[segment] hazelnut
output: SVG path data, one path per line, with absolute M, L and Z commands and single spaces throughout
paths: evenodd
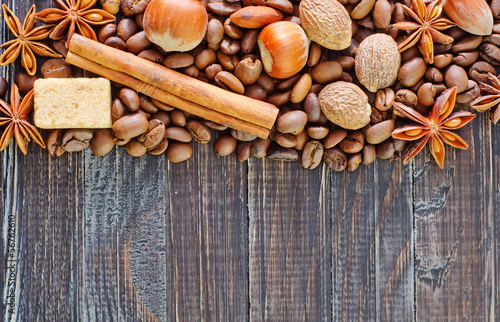
M 358 48 L 355 59 L 355 69 L 356 75 L 360 83 L 370 91 L 375 93 L 379 89 L 383 89 L 392 86 L 397 78 L 399 69 L 401 62 L 401 56 L 399 52 L 397 43 L 388 35 L 379 33 L 370 36 L 361 42 Z
M 270 76 L 281 79 L 288 78 L 299 72 L 306 64 L 308 59 L 310 39 L 306 35 L 303 29 L 298 25 L 294 23 L 286 21 L 279 21 L 271 24 L 265 27 L 261 32 L 258 38 L 258 44 L 260 51 L 264 69 Z
M 315 42 L 328 49 L 337 50 L 342 50 L 347 48 L 351 45 L 352 31 L 352 21 L 347 10 L 340 2 L 328 0 L 302 0 L 299 5 L 300 21 L 307 35 Z
M 368 101 L 368 97 L 361 88 L 354 84 L 342 81 L 338 81 L 324 87 L 321 91 L 318 97 L 321 109 L 326 117 L 333 123 L 345 129 L 354 130 L 362 128 L 370 122 L 371 107 Z

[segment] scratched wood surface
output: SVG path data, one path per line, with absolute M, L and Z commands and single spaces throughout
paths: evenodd
M 472 126 L 458 131 L 472 147 L 466 151 L 447 150 L 445 170 L 439 170 L 426 151 L 405 167 L 399 162 L 378 161 L 353 173 L 334 173 L 323 167 L 308 172 L 297 164 L 254 159 L 240 164 L 234 156 L 219 158 L 212 151 L 213 142 L 203 146 L 194 145 L 194 158 L 183 164 L 171 164 L 162 156 L 131 157 L 121 148 L 100 159 L 88 151 L 53 158 L 32 144 L 26 157 L 13 145 L 0 154 L 0 223 L 2 227 L 0 271 L 1 306 L 0 320 L 7 321 L 407 321 L 498 321 L 500 317 L 500 210 L 500 126 L 489 125 L 486 115 L 479 115 Z M 2 1 L 23 17 L 32 0 Z M 1 68 L 1 75 L 12 79 L 13 68 Z M 51 6 L 50 1 L 36 0 L 39 9 Z M 3 43 L 8 33 L 2 23 L 0 37 Z

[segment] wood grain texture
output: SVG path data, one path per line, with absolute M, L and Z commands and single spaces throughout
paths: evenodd
M 374 172 L 373 165 L 369 167 L 361 167 L 353 173 L 332 173 L 330 187 L 330 203 L 329 210 L 332 214 L 333 246 L 332 264 L 333 268 L 333 321 L 359 321 L 375 319 L 376 311 L 376 277 L 375 212 L 374 208 L 375 202 Z
M 492 292 L 495 305 L 490 309 L 494 312 L 491 313 L 491 321 L 500 321 L 500 211 L 499 207 L 500 203 L 500 125 L 491 125 L 492 129 L 492 151 L 493 173 L 493 182 L 492 193 L 494 193 L 493 204 L 493 214 L 494 224 L 492 228 L 493 230 L 492 234 L 494 243 L 493 248 L 494 266 L 493 283 Z
M 168 164 L 167 182 L 169 183 L 166 193 L 169 206 L 167 217 L 167 243 L 168 321 L 244 321 L 248 319 L 248 268 L 247 179 L 247 165 L 239 163 L 234 155 L 221 159 L 213 152 L 212 143 L 205 145 L 194 145 L 194 155 L 189 161 L 179 164 Z
M 85 151 L 85 244 L 85 278 L 82 287 L 85 291 L 84 303 L 81 309 L 83 316 L 86 320 L 145 321 L 153 320 L 164 321 L 167 315 L 166 308 L 166 233 L 165 229 L 166 199 L 165 164 L 165 157 L 150 157 L 146 155 L 139 158 L 132 157 L 122 148 L 116 147 L 112 152 L 104 157 L 96 157 L 89 150 Z
M 417 320 L 431 321 L 472 319 L 478 321 L 492 321 L 493 289 L 494 281 L 492 268 L 493 252 L 493 239 L 491 235 L 493 220 L 491 181 L 492 171 L 491 159 L 485 156 L 491 156 L 490 123 L 484 113 L 474 121 L 474 125 L 457 131 L 471 146 L 467 151 L 453 150 L 447 146 L 444 170 L 439 170 L 427 149 L 416 158 L 414 175 L 415 189 L 415 267 Z
M 250 280 L 250 321 L 328 321 L 331 316 L 331 283 L 330 250 L 331 238 L 330 217 L 327 211 L 329 187 L 329 175 L 323 165 L 313 171 L 304 170 L 296 163 L 291 163 L 251 159 L 249 163 L 249 204 L 250 264 L 249 268 Z

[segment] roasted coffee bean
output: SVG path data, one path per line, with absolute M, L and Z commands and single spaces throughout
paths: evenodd
M 290 1 L 286 0 L 266 0 L 266 6 L 268 6 L 276 9 L 284 13 L 291 14 L 294 12 L 294 8 L 292 3 Z
M 421 57 L 420 51 L 419 50 L 417 46 L 414 46 L 405 51 L 401 54 L 401 59 L 403 63 L 415 58 L 416 57 Z
M 400 68 L 398 75 L 398 79 L 400 83 L 406 87 L 411 87 L 418 83 L 425 74 L 427 67 L 426 63 L 422 57 L 416 57 L 404 63 Z
M 363 148 L 362 153 L 362 157 L 363 161 L 362 161 L 364 165 L 368 165 L 375 161 L 376 155 L 376 151 L 375 146 L 374 146 L 370 144 L 366 144 Z
M 358 130 L 356 131 L 355 131 L 350 134 L 339 143 L 339 148 L 346 153 L 352 154 L 361 151 L 364 145 L 365 138 L 362 132 Z
M 321 58 L 322 54 L 322 47 L 318 44 L 314 42 L 312 42 L 310 46 L 309 54 L 308 58 L 307 65 L 312 67 L 318 64 Z
M 287 133 L 281 133 L 277 132 L 272 137 L 275 142 L 279 145 L 286 148 L 292 148 L 296 146 L 297 144 L 297 139 L 295 135 Z
M 418 100 L 417 95 L 413 92 L 407 89 L 401 89 L 396 92 L 395 97 L 395 101 L 402 103 L 408 106 L 414 107 L 418 104 Z
M 206 120 L 202 120 L 203 123 L 208 127 L 215 130 L 220 131 L 225 131 L 228 127 L 228 126 L 214 122 Z
M 391 119 L 380 122 L 372 126 L 366 130 L 366 141 L 371 144 L 375 145 L 380 143 L 391 137 L 392 132 L 395 127 L 395 121 Z
M 284 114 L 277 119 L 276 124 L 276 128 L 279 132 L 284 133 L 289 133 L 296 134 L 302 131 L 307 123 L 307 115 L 305 112 L 298 110 L 294 111 L 291 111 Z
M 223 70 L 222 66 L 219 64 L 212 64 L 205 69 L 205 73 L 206 77 L 210 80 L 213 80 L 218 73 Z
M 126 144 L 125 145 L 125 149 L 131 156 L 138 157 L 142 156 L 147 153 L 147 149 L 137 138 L 133 138 Z
M 198 54 L 195 59 L 195 65 L 198 69 L 203 70 L 204 70 L 209 66 L 215 63 L 216 63 L 217 59 L 216 54 L 213 50 L 209 49 L 205 49 Z
M 435 43 L 434 50 L 435 54 L 437 55 L 449 52 L 451 50 L 452 46 L 452 44 L 443 44 Z
M 408 141 L 397 139 L 393 139 L 393 142 L 395 147 L 395 151 L 398 152 L 402 152 L 406 147 Z
M 151 119 L 149 122 L 149 127 L 145 133 L 138 137 L 138 141 L 142 143 L 148 150 L 156 148 L 161 142 L 164 139 L 166 131 L 165 126 L 159 119 Z
M 482 59 L 491 64 L 495 66 L 499 66 L 500 64 L 500 48 L 497 46 L 493 44 L 489 43 L 484 43 L 480 48 L 480 55 Z
M 435 98 L 437 94 L 436 88 L 434 87 L 433 83 L 424 83 L 418 90 L 417 95 L 419 103 L 425 106 L 433 106 L 435 102 Z
M 158 107 L 154 104 L 152 102 L 147 96 L 141 95 L 139 99 L 139 104 L 141 109 L 146 112 L 152 114 L 158 112 Z
M 273 78 L 266 73 L 262 73 L 257 80 L 257 84 L 261 85 L 267 92 L 268 93 L 273 93 L 276 87 L 276 84 Z
M 92 139 L 90 143 L 90 148 L 94 155 L 99 156 L 103 156 L 109 153 L 113 148 L 115 144 L 113 136 L 113 132 L 109 129 L 101 129 L 94 134 Z
M 347 165 L 347 158 L 344 152 L 338 148 L 331 148 L 333 149 L 328 149 L 324 151 L 323 158 L 323 160 L 328 167 L 332 170 L 338 172 L 345 170 L 345 169 Z
M 375 4 L 373 10 L 373 17 L 374 23 L 376 28 L 380 29 L 384 29 L 388 28 L 391 22 L 392 13 L 393 11 L 393 7 L 389 1 L 385 0 L 378 0 Z
M 16 74 L 15 78 L 15 82 L 19 89 L 22 93 L 27 93 L 32 90 L 34 86 L 34 82 L 37 80 L 37 76 L 31 76 L 25 72 L 21 71 Z
M 210 142 L 211 138 L 211 134 L 209 128 L 204 124 L 200 121 L 195 120 L 191 120 L 186 123 L 186 128 L 191 134 L 191 135 L 196 142 L 200 144 L 206 144 Z
M 196 66 L 192 65 L 191 66 L 181 69 L 181 72 L 193 78 L 199 78 L 200 74 L 200 72 L 198 68 Z
M 51 131 L 47 138 L 46 142 L 46 146 L 48 151 L 51 156 L 60 156 L 64 154 L 65 150 L 62 146 L 62 142 L 61 141 L 63 133 L 63 130 L 59 129 L 58 129 Z
M 61 144 L 65 151 L 70 152 L 76 152 L 84 150 L 88 147 L 93 136 L 93 132 L 91 130 L 81 129 L 70 129 L 64 133 L 61 139 Z
M 230 135 L 226 134 L 221 136 L 215 141 L 214 147 L 214 151 L 215 151 L 217 155 L 222 157 L 227 156 L 231 154 L 235 151 L 237 144 L 237 140 Z
M 194 63 L 195 59 L 191 54 L 187 53 L 175 53 L 165 58 L 164 62 L 163 60 L 163 65 L 168 68 L 174 69 L 183 68 L 190 66 Z
M 296 145 L 293 148 L 299 151 L 303 150 L 304 147 L 307 142 L 311 139 L 307 133 L 305 130 L 295 135 L 295 137 L 297 141 Z
M 393 107 L 392 106 L 392 105 L 395 98 L 395 94 L 393 90 L 390 88 L 385 88 L 387 89 L 379 90 L 377 91 L 375 101 L 375 107 L 380 111 L 386 111 Z
M 262 86 L 257 84 L 252 84 L 254 85 L 247 86 L 245 89 L 244 95 L 261 101 L 265 100 L 266 96 L 267 96 L 267 92 Z
M 119 96 L 121 100 L 126 106 L 130 111 L 134 112 L 138 110 L 140 106 L 140 100 L 139 96 L 136 91 L 133 90 L 129 88 L 122 88 L 119 93 Z
M 222 22 L 217 19 L 210 19 L 207 29 L 207 42 L 210 44 L 217 44 L 221 42 L 224 35 L 224 28 Z
M 258 137 L 254 135 L 246 132 L 233 129 L 230 132 L 230 133 L 233 137 L 239 141 L 252 141 L 256 139 Z
M 216 53 L 218 61 L 223 68 L 228 71 L 233 71 L 239 62 L 238 56 L 234 55 L 229 55 L 225 54 L 220 50 L 219 49 Z
M 243 85 L 250 85 L 256 82 L 262 72 L 262 67 L 263 69 L 262 62 L 258 59 L 254 60 L 249 57 L 241 60 L 236 67 L 234 71 L 234 75 L 240 80 Z
M 231 22 L 230 18 L 227 18 L 224 22 L 224 24 L 223 25 L 225 34 L 231 38 L 236 39 L 240 39 L 242 38 L 244 33 L 242 29 L 233 23 Z
M 128 113 L 128 111 L 126 107 L 123 103 L 119 98 L 117 98 L 113 100 L 113 103 L 111 109 L 112 121 L 114 124 L 114 122 Z
M 161 64 L 164 60 L 162 53 L 155 49 L 147 49 L 142 51 L 138 54 L 138 57 L 140 57 L 156 63 Z
M 126 42 L 126 46 L 127 50 L 135 54 L 137 54 L 144 50 L 148 49 L 153 43 L 148 39 L 144 31 L 140 31 L 129 38 Z
M 149 124 L 148 119 L 143 115 L 139 113 L 133 113 L 124 116 L 119 119 L 114 123 L 112 128 L 115 135 L 118 139 L 123 139 L 123 140 L 132 138 L 142 134 L 148 130 Z
M 97 34 L 97 39 L 100 43 L 104 43 L 108 38 L 114 36 L 116 33 L 117 29 L 117 25 L 113 23 L 108 23 L 100 28 Z
M 288 91 L 281 93 L 277 93 L 273 95 L 267 97 L 266 101 L 269 103 L 279 107 L 280 106 L 282 106 L 286 104 L 290 101 L 291 91 L 290 89 L 289 91 Z
M 320 140 L 326 137 L 329 133 L 329 128 L 324 126 L 309 126 L 306 131 L 309 137 L 316 140 Z
M 251 151 L 251 148 L 252 142 L 239 142 L 237 147 L 236 150 L 236 155 L 239 162 L 243 162 L 249 159 Z
M 159 111 L 153 114 L 152 114 L 150 119 L 158 119 L 167 127 L 169 126 L 171 122 L 169 114 L 163 111 Z
M 496 71 L 494 67 L 489 63 L 481 61 L 475 63 L 471 66 L 469 70 L 469 74 L 470 78 L 478 83 L 487 83 L 488 81 L 488 74 L 491 73 L 495 75 L 496 75 Z
M 100 2 L 102 6 L 103 10 L 113 15 L 115 15 L 119 12 L 120 8 L 120 1 L 118 0 L 101 0 Z
M 313 67 L 311 74 L 313 80 L 317 83 L 324 84 L 332 82 L 340 78 L 342 74 L 342 67 L 339 62 L 333 61 L 326 61 L 320 63 Z
M 438 69 L 434 67 L 430 67 L 426 72 L 425 76 L 425 80 L 430 81 L 428 82 L 438 83 L 443 82 L 444 78 L 444 76 L 439 69 Z
M 298 160 L 299 157 L 297 151 L 293 149 L 289 148 L 285 148 L 277 146 L 272 146 L 268 151 L 267 158 L 272 160 L 281 161 L 285 161 L 289 162 Z
M 233 55 L 237 54 L 240 50 L 240 41 L 228 37 L 224 37 L 221 42 L 220 45 L 220 51 L 225 54 L 228 55 Z
M 434 56 L 434 66 L 437 68 L 443 68 L 447 66 L 452 63 L 453 59 L 453 55 L 451 54 L 441 54 Z
M 326 149 L 330 149 L 334 147 L 347 137 L 347 131 L 343 129 L 338 129 L 333 131 L 332 131 L 327 135 L 323 141 L 323 145 Z
M 170 162 L 175 163 L 177 163 L 185 161 L 191 158 L 193 151 L 191 147 L 188 143 L 174 142 L 170 142 L 166 152 L 167 158 Z
M 362 153 L 357 153 L 355 154 L 350 156 L 347 162 L 347 167 L 349 172 L 352 172 L 356 170 L 362 162 Z
M 271 146 L 272 140 L 269 138 L 266 139 L 258 138 L 257 139 L 253 141 L 250 149 L 250 153 L 256 158 L 260 159 L 266 157 L 268 149 Z
M 4 96 L 6 93 L 8 89 L 9 85 L 7 81 L 4 77 L 0 77 L 0 98 Z
M 187 130 L 185 128 L 179 127 L 170 127 L 166 129 L 165 133 L 165 137 L 169 139 L 175 140 L 181 142 L 187 143 L 191 142 L 192 138 L 191 133 Z
M 186 125 L 187 121 L 186 117 L 183 111 L 176 109 L 170 113 L 171 122 L 175 125 L 180 127 L 184 127 Z
M 378 158 L 385 160 L 390 158 L 394 156 L 395 152 L 395 148 L 394 143 L 392 139 L 389 139 L 381 143 L 376 146 L 376 153 Z
M 116 36 L 112 36 L 108 38 L 107 38 L 104 43 L 106 45 L 120 50 L 125 51 L 127 50 L 127 46 L 125 42 L 120 38 Z
M 123 146 L 127 144 L 131 139 L 131 138 L 124 139 L 120 139 L 115 136 L 114 138 L 115 144 L 115 145 L 119 146 Z
M 221 71 L 215 76 L 214 80 L 218 85 L 222 87 L 230 90 L 239 94 L 244 94 L 245 89 L 242 83 L 235 75 L 230 73 L 226 71 Z
M 319 166 L 321 163 L 324 151 L 323 145 L 318 141 L 314 140 L 306 143 L 302 152 L 301 165 L 306 169 L 312 170 Z
M 241 9 L 241 5 L 239 2 L 235 3 L 231 3 L 227 1 L 222 1 L 224 2 L 211 2 L 207 4 L 207 9 L 211 12 L 217 15 L 228 16 L 229 16 L 240 9 Z
M 475 50 L 481 45 L 483 38 L 482 36 L 471 35 L 457 42 L 454 42 L 452 48 L 452 52 L 457 53 L 463 52 L 467 52 Z
M 240 45 L 240 51 L 244 54 L 248 54 L 252 52 L 257 46 L 257 42 L 260 31 L 260 30 L 256 29 L 252 29 L 254 30 L 248 30 L 244 35 L 241 40 Z
M 307 115 L 308 119 L 309 122 L 313 123 L 317 122 L 320 118 L 321 113 L 321 109 L 319 103 L 318 96 L 314 93 L 309 93 L 306 97 L 304 103 L 304 110 Z
M 157 147 L 153 149 L 148 150 L 148 152 L 152 155 L 158 155 L 162 154 L 167 150 L 169 143 L 168 139 L 163 139 Z
M 291 90 L 299 80 L 301 76 L 301 74 L 296 74 L 293 76 L 279 81 L 276 86 L 276 90 L 283 92 L 286 91 Z
M 464 67 L 469 66 L 476 62 L 479 56 L 479 52 L 477 51 L 474 51 L 470 52 L 462 52 L 456 55 L 453 60 L 453 63 L 460 66 Z
M 457 103 L 462 104 L 468 104 L 472 102 L 472 101 L 480 96 L 481 92 L 480 88 L 476 82 L 472 80 L 468 80 L 468 82 L 467 89 L 463 92 L 457 95 L 456 100 Z
M 145 11 L 146 8 L 151 1 L 152 0 L 125 0 L 130 11 L 135 14 L 139 14 Z
M 294 86 L 291 93 L 290 100 L 293 103 L 299 103 L 303 101 L 305 99 L 309 92 L 312 85 L 312 80 L 311 76 L 307 73 L 306 73 L 302 75 L 298 81 Z
M 116 30 L 116 35 L 120 38 L 125 42 L 132 36 L 138 32 L 139 28 L 137 24 L 134 19 L 128 18 L 123 18 L 118 24 Z
M 467 85 L 468 77 L 467 72 L 461 67 L 457 65 L 452 65 L 450 66 L 449 66 L 445 73 L 445 82 L 447 87 L 450 88 L 454 86 L 457 86 L 457 92 L 460 93 L 466 90 L 467 89 Z
M 136 15 L 135 17 L 135 21 L 140 29 L 144 29 L 144 12 L 141 13 Z

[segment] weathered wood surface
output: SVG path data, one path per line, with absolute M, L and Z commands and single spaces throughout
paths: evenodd
M 32 144 L 26 157 L 13 145 L 0 154 L 0 213 L 2 258 L 0 262 L 1 320 L 38 321 L 201 321 L 338 321 L 440 321 L 445 320 L 496 321 L 500 319 L 500 176 L 500 129 L 487 121 L 486 115 L 481 115 L 467 128 L 459 132 L 472 147 L 466 151 L 447 149 L 445 169 L 440 171 L 426 151 L 405 167 L 399 162 L 378 161 L 353 173 L 334 173 L 322 167 L 313 171 L 302 170 L 298 165 L 255 159 L 241 165 L 234 156 L 219 158 L 212 151 L 212 145 L 195 146 L 192 160 L 182 164 L 171 164 L 163 157 L 145 156 L 135 160 L 119 148 L 104 158 L 97 158 L 88 151 L 54 158 Z M 23 17 L 31 0 L 4 2 Z M 36 0 L 39 9 L 53 5 L 48 1 Z M 1 74 L 11 77 L 11 68 L 1 68 Z M 7 32 L 3 23 L 1 37 L 3 43 Z

